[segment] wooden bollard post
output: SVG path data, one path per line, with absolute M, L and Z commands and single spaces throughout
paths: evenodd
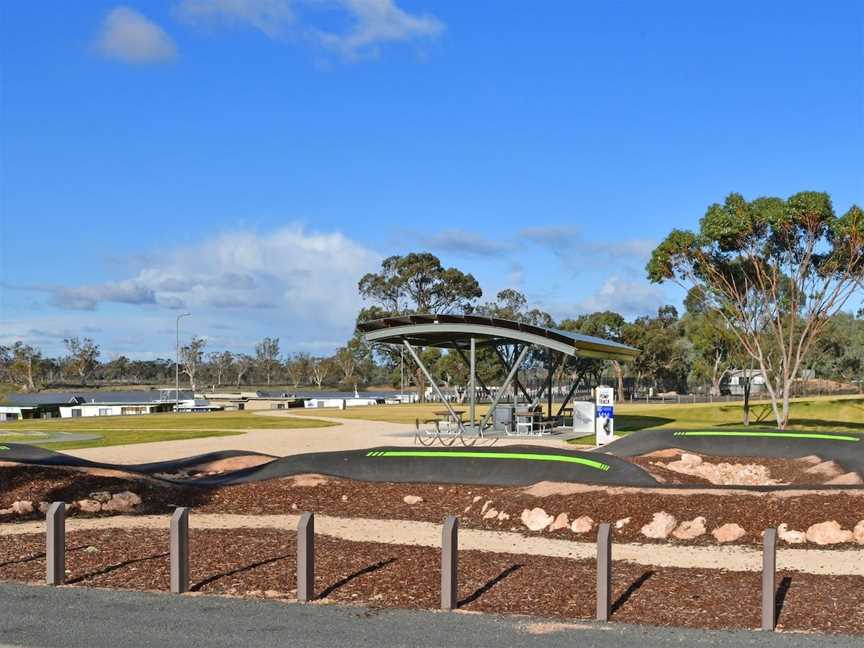
M 441 609 L 452 610 L 458 606 L 458 532 L 459 522 L 457 517 L 449 516 L 444 521 L 442 533 L 441 591 Z
M 54 502 L 49 507 L 46 513 L 46 584 L 57 586 L 62 585 L 65 581 L 65 502 Z
M 763 539 L 763 560 L 762 583 L 762 619 L 761 626 L 762 630 L 774 631 L 776 624 L 776 608 L 775 604 L 776 588 L 776 557 L 777 531 L 774 527 L 764 530 Z
M 189 591 L 189 509 L 185 507 L 177 507 L 172 515 L 170 525 L 170 588 L 172 593 L 183 593 Z
M 315 596 L 315 561 L 314 538 L 314 513 L 306 512 L 301 515 L 297 531 L 297 597 L 299 602 L 307 602 L 313 600 Z
M 596 620 L 601 621 L 608 621 L 610 616 L 611 602 L 611 526 L 607 523 L 603 523 L 598 526 L 597 543 L 596 582 Z

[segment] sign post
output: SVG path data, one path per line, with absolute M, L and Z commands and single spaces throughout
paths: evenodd
M 597 446 L 602 446 L 611 442 L 614 437 L 614 388 L 606 386 L 597 386 L 596 391 L 595 441 Z

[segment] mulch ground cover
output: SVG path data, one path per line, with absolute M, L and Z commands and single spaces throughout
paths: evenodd
M 760 574 L 753 573 L 645 567 L 623 563 L 613 564 L 613 621 L 708 628 L 755 628 L 759 625 Z M 463 551 L 459 554 L 460 609 L 576 620 L 593 618 L 595 572 L 593 562 L 547 557 Z M 343 541 L 320 536 L 316 538 L 316 590 L 319 602 L 353 602 L 378 607 L 437 608 L 440 598 L 440 551 L 429 548 Z M 191 582 L 194 593 L 292 600 L 295 596 L 296 570 L 294 534 L 264 530 L 192 530 L 191 535 Z M 67 577 L 70 585 L 168 591 L 169 576 L 167 531 L 115 530 L 83 531 L 68 533 Z M 779 629 L 864 634 L 864 578 L 816 576 L 791 572 L 778 575 Z M 43 535 L 0 536 L 0 580 L 42 582 L 45 571 Z
M 615 530 L 616 541 L 652 542 L 640 534 L 641 527 L 651 521 L 654 512 L 666 511 L 681 521 L 704 515 L 708 530 L 729 522 L 741 525 L 747 532 L 738 544 L 760 544 L 762 530 L 784 522 L 792 529 L 805 530 L 814 523 L 833 520 L 849 530 L 864 518 L 864 495 L 840 491 L 829 494 L 791 494 L 696 493 L 630 492 L 613 489 L 540 497 L 524 493 L 524 489 L 449 485 L 376 483 L 332 479 L 311 487 L 291 478 L 208 489 L 185 486 L 168 486 L 153 480 L 100 476 L 64 469 L 18 466 L 0 468 L 0 508 L 9 508 L 15 500 L 48 501 L 71 501 L 88 497 L 91 492 L 132 490 L 140 495 L 144 502 L 134 510 L 136 514 L 168 514 L 177 506 L 188 506 L 201 513 L 282 514 L 306 510 L 325 515 L 441 522 L 447 515 L 459 515 L 462 526 L 529 533 L 519 520 L 522 510 L 540 507 L 553 516 L 567 511 L 570 521 L 585 514 L 597 522 L 631 519 L 624 527 Z M 594 541 L 595 531 L 577 536 L 567 529 L 539 532 L 543 536 Z M 510 520 L 484 520 L 481 513 L 487 501 L 490 507 L 510 515 Z M 8 515 L 0 518 L 0 523 L 42 518 L 38 511 L 29 516 Z M 710 533 L 686 543 L 691 544 L 716 544 Z M 406 494 L 422 497 L 424 501 L 410 506 L 402 500 Z

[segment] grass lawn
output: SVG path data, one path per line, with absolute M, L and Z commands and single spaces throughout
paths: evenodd
M 650 428 L 691 429 L 742 426 L 742 408 L 740 403 L 700 404 L 636 404 L 625 403 L 616 405 L 615 433 L 627 433 Z M 864 397 L 823 397 L 793 401 L 789 428 L 794 430 L 823 431 L 864 432 Z M 358 419 L 400 423 L 413 423 L 416 418 L 422 420 L 434 418 L 432 412 L 446 409 L 441 403 L 359 407 L 345 410 L 329 409 L 299 411 L 304 415 L 312 416 L 316 414 L 349 419 Z M 776 428 L 769 402 L 758 402 L 751 405 L 751 424 L 753 428 L 768 429 Z M 477 406 L 478 415 L 485 414 L 487 406 Z M 468 411 L 467 404 L 453 409 Z
M 310 428 L 330 426 L 334 424 L 312 418 L 303 420 L 289 417 L 263 416 L 241 411 L 186 414 L 167 413 L 138 416 L 91 417 L 71 419 L 40 419 L 11 422 L 0 425 L 0 442 L 21 442 L 56 449 L 82 448 L 187 439 L 204 437 L 237 435 L 250 430 Z M 49 435 L 60 433 L 98 434 L 100 438 L 86 441 L 64 441 L 45 443 L 38 442 L 40 437 L 20 434 L 26 432 L 37 432 Z

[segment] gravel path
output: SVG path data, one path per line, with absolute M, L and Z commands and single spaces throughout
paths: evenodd
M 338 423 L 334 427 L 312 428 L 252 430 L 240 435 L 147 443 L 69 450 L 67 454 L 102 462 L 126 464 L 143 463 L 183 458 L 214 451 L 239 450 L 282 456 L 305 453 L 367 448 L 379 446 L 394 445 L 414 446 L 414 425 L 321 416 L 316 414 L 313 418 Z M 554 447 L 569 447 L 562 438 L 531 438 L 530 444 Z M 254 412 L 259 416 L 282 417 L 306 420 L 310 418 L 281 411 Z M 524 444 L 527 439 L 514 437 L 499 439 L 495 445 Z
M 763 564 L 760 550 L 739 546 L 717 547 L 701 547 L 661 544 L 622 543 L 613 545 L 614 560 L 647 566 L 710 569 L 750 572 L 760 571 Z M 351 541 L 433 547 L 440 546 L 441 525 L 428 522 L 316 516 L 315 525 L 318 534 Z M 513 553 L 585 560 L 594 559 L 597 547 L 592 543 L 522 535 L 517 533 L 462 528 L 459 539 L 460 549 L 502 553 Z M 778 569 L 818 575 L 841 575 L 864 576 L 864 550 L 777 549 Z M 299 519 L 298 515 L 262 515 L 194 514 L 190 518 L 190 527 L 196 529 L 295 529 Z M 66 520 L 67 531 L 111 529 L 166 529 L 169 521 L 165 516 L 143 515 L 96 518 L 70 518 Z M 44 532 L 44 523 L 40 521 L 0 526 L 0 537 Z

